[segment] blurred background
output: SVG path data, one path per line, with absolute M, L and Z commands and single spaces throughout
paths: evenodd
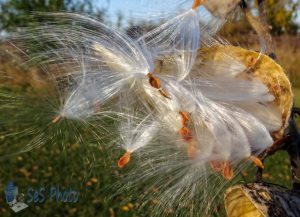
M 120 195 L 110 198 L 106 198 L 108 186 L 113 184 L 117 178 L 122 178 L 117 169 L 112 169 L 105 160 L 109 154 L 94 144 L 90 144 L 86 147 L 82 147 L 77 144 L 70 144 L 65 150 L 60 147 L 46 147 L 2 160 L 0 168 L 0 216 L 13 216 L 12 212 L 5 203 L 4 190 L 7 183 L 12 180 L 19 186 L 21 192 L 25 194 L 28 187 L 50 186 L 57 185 L 71 187 L 80 193 L 80 202 L 73 204 L 53 203 L 47 202 L 40 204 L 30 204 L 29 209 L 17 214 L 20 216 L 140 216 L 137 212 L 140 202 L 130 199 L 130 195 Z M 37 72 L 33 69 L 26 71 L 20 67 L 16 66 L 14 58 L 6 52 L 9 46 L 7 41 L 12 33 L 19 31 L 21 27 L 28 26 L 32 21 L 31 13 L 35 11 L 50 12 L 62 11 L 82 13 L 95 17 L 108 25 L 112 25 L 127 33 L 147 31 L 165 20 L 167 16 L 157 19 L 142 19 L 137 12 L 147 11 L 145 5 L 152 1 L 136 0 L 23 0 L 0 0 L 0 72 L 4 72 L 14 77 L 15 81 L 23 85 L 33 83 L 32 78 Z M 292 82 L 295 96 L 295 104 L 300 106 L 300 69 L 299 65 L 300 55 L 300 17 L 299 2 L 295 0 L 278 1 L 274 0 L 266 0 L 268 9 L 267 16 L 278 62 L 282 66 Z M 227 23 L 218 34 L 233 44 L 250 49 L 258 49 L 258 40 L 254 31 L 246 20 L 242 12 L 237 10 L 233 17 L 230 17 Z M 265 181 L 287 187 L 291 187 L 291 176 L 288 156 L 282 151 L 267 160 L 264 176 Z M 243 172 L 239 178 L 242 183 L 254 180 L 255 167 Z M 7 140 L 0 135 L 1 148 L 8 148 L 13 143 L 22 143 L 22 141 Z M 163 14 L 166 9 L 158 4 L 155 9 L 159 13 Z M 186 6 L 182 5 L 177 10 L 182 10 Z M 216 212 L 216 217 L 224 214 Z M 254 8 L 253 14 L 257 13 Z

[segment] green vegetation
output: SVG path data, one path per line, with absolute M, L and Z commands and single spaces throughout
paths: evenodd
M 23 154 L 11 157 L 1 161 L 2 167 L 0 174 L 1 178 L 0 186 L 2 193 L 7 182 L 11 180 L 17 184 L 20 192 L 25 194 L 25 200 L 28 200 L 27 193 L 28 187 L 32 187 L 37 190 L 41 187 L 45 187 L 46 191 L 45 195 L 49 195 L 50 188 L 53 186 L 59 186 L 61 190 L 66 190 L 71 189 L 79 192 L 79 203 L 71 203 L 51 202 L 48 197 L 44 203 L 30 203 L 30 208 L 19 214 L 19 216 L 109 216 L 109 212 L 117 213 L 122 211 L 122 198 L 114 198 L 112 202 L 106 201 L 110 191 L 106 188 L 114 182 L 114 170 L 110 168 L 111 164 L 106 168 L 105 164 L 109 164 L 109 161 L 104 162 L 103 160 L 108 158 L 105 151 L 104 153 L 97 144 L 87 144 L 79 146 L 78 144 L 71 144 L 63 150 L 59 145 L 49 146 Z M 5 205 L 4 197 L 0 197 L 1 206 L 0 211 L 2 216 L 13 216 L 12 211 Z M 1 145 L 1 148 L 8 147 L 10 142 L 7 142 L 5 146 Z M 23 141 L 17 141 L 21 144 Z
M 271 32 L 278 35 L 285 33 L 292 34 L 297 34 L 298 29 L 299 27 L 294 21 L 297 15 L 297 7 L 299 6 L 299 2 L 298 1 L 290 0 L 281 1 L 275 0 L 267 0 L 266 3 L 268 9 L 269 9 L 267 13 L 268 22 L 272 27 Z
M 33 19 L 32 14 L 34 12 L 55 12 L 59 11 L 84 13 L 102 15 L 99 11 L 93 9 L 92 0 L 83 0 L 85 1 L 77 0 L 29 0 L 25 1 L 21 0 L 5 0 L 0 2 L 0 30 L 13 31 L 19 27 L 23 27 L 32 24 Z

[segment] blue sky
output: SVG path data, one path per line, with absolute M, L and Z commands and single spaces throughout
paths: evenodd
M 177 7 L 179 4 L 179 9 L 190 8 L 190 2 L 186 0 L 185 4 L 183 0 L 164 1 L 162 0 L 101 0 L 99 1 L 95 0 L 95 5 L 99 8 L 106 9 L 109 17 L 108 19 L 113 22 L 115 22 L 117 18 L 117 13 L 122 13 L 127 21 L 131 19 L 131 18 L 139 20 L 144 20 L 148 19 L 151 20 L 151 16 L 162 16 L 167 14 L 164 12 L 174 12 L 179 11 Z M 166 5 L 171 2 L 175 3 L 172 5 Z

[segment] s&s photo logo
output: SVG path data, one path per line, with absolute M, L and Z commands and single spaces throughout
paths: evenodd
M 52 203 L 75 203 L 79 202 L 79 192 L 69 187 L 67 188 L 62 188 L 61 186 L 57 185 L 48 186 L 48 189 L 44 186 L 39 186 L 34 188 L 30 186 L 27 186 L 27 190 L 28 191 L 24 190 L 25 194 L 19 192 L 19 188 L 14 182 L 10 181 L 7 185 L 4 190 L 5 200 L 8 206 L 16 213 L 22 211 L 30 206 L 27 204 L 34 205 L 40 205 L 48 201 Z
M 4 188 L 5 198 L 6 202 L 11 209 L 16 213 L 21 211 L 29 207 L 28 206 L 28 205 L 23 202 L 24 198 L 24 196 L 22 197 L 21 193 L 19 196 L 18 188 L 11 180 L 7 185 L 5 189 Z

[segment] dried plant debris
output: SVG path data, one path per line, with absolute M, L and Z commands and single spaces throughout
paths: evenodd
M 278 187 L 264 186 L 266 185 L 255 183 L 257 184 L 239 185 L 235 186 L 227 190 L 225 196 L 225 205 L 228 217 L 251 216 L 260 217 L 267 217 L 296 216 L 300 215 L 299 205 L 300 201 L 299 196 L 299 192 L 296 192 L 285 189 L 282 189 Z

